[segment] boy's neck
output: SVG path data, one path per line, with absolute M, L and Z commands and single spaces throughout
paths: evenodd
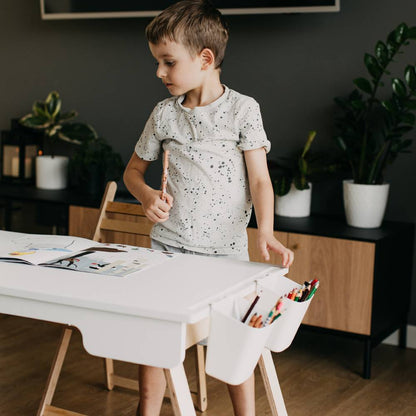
M 215 101 L 224 93 L 224 87 L 221 83 L 218 70 L 212 76 L 207 79 L 201 86 L 186 93 L 182 104 L 184 107 L 191 108 L 206 106 Z

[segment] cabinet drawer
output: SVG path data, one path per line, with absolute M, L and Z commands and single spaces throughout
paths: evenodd
M 371 318 L 375 253 L 375 244 L 371 243 L 333 238 L 289 233 L 288 238 L 288 245 L 295 253 L 295 261 L 289 272 L 288 277 L 300 283 L 315 278 L 320 279 L 320 287 L 304 319 L 303 323 L 319 327 L 367 335 L 371 334 Z

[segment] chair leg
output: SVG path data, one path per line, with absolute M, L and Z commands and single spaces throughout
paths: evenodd
M 199 411 L 204 412 L 207 408 L 207 390 L 205 368 L 205 349 L 203 345 L 196 344 L 196 351 L 195 358 L 196 362 L 197 378 L 196 376 L 197 382 L 197 394 L 196 401 L 195 405 Z
M 137 378 L 133 379 L 115 374 L 114 363 L 113 359 L 106 358 L 104 359 L 105 369 L 106 387 L 110 390 L 117 386 L 131 390 L 138 391 L 139 387 Z
M 205 370 L 205 350 L 203 345 L 197 344 L 195 350 L 196 369 L 197 373 L 196 377 L 197 383 L 197 392 L 192 394 L 194 400 L 194 404 L 197 409 L 202 412 L 206 411 L 207 407 L 207 390 Z M 106 385 L 108 390 L 112 390 L 115 386 L 126 388 L 131 390 L 138 391 L 139 389 L 138 381 L 115 374 L 113 359 L 106 358 L 104 359 L 105 365 L 105 369 Z M 165 397 L 170 397 L 169 392 L 166 392 Z
M 105 358 L 104 360 L 105 372 L 106 386 L 109 391 L 113 390 L 114 386 L 114 364 L 112 359 Z
M 61 338 L 56 352 L 48 378 L 43 395 L 40 405 L 38 409 L 37 416 L 44 416 L 47 409 L 51 404 L 58 380 L 62 367 L 69 345 L 70 340 L 72 333 L 72 329 L 68 327 L 65 327 L 62 332 Z

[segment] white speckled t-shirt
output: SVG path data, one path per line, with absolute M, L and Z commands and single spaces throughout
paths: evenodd
M 151 238 L 169 245 L 207 254 L 239 255 L 247 252 L 247 238 L 246 229 L 251 215 L 252 205 L 243 151 L 264 147 L 268 153 L 271 148 L 263 127 L 259 106 L 255 100 L 225 87 L 223 95 L 209 105 L 192 109 L 181 106 L 184 96 L 168 98 L 156 105 L 135 147 L 135 151 L 140 158 L 149 161 L 157 160 L 162 147 L 170 152 L 167 192 L 173 196 L 174 201 L 167 222 L 154 224 L 151 234 Z

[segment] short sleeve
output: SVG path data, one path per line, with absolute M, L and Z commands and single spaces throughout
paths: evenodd
M 267 137 L 263 125 L 259 104 L 253 98 L 248 98 L 241 107 L 241 111 L 239 141 L 238 147 L 243 151 L 252 150 L 264 147 L 267 154 L 270 150 L 271 144 Z
M 135 147 L 135 151 L 138 156 L 142 159 L 148 161 L 152 161 L 157 160 L 160 152 L 161 142 L 159 138 L 158 131 L 158 125 L 160 118 L 160 103 L 154 109 L 151 114 L 145 125 L 144 129 L 137 142 Z

